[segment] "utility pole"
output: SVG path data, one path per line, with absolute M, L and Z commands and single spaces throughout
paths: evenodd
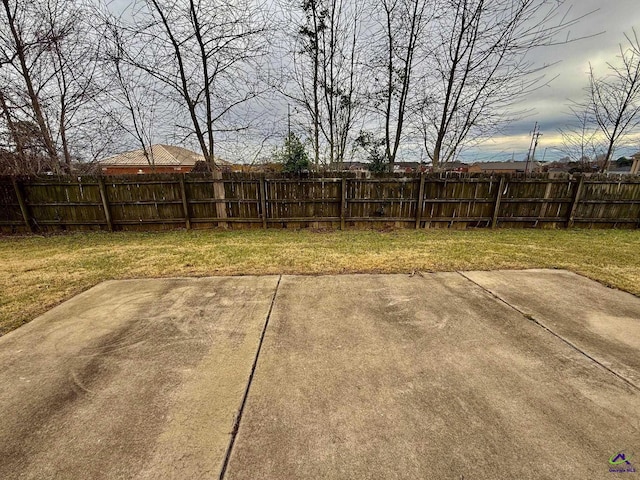
M 290 104 L 287 104 L 287 113 L 288 129 L 288 133 L 286 141 L 287 155 L 287 161 L 291 161 L 291 117 Z
M 534 129 L 532 134 L 532 138 L 525 168 L 525 174 L 529 173 L 529 168 L 530 162 L 532 162 L 534 157 L 537 146 L 538 145 L 539 137 L 543 135 L 540 131 L 537 121 L 534 126 Z

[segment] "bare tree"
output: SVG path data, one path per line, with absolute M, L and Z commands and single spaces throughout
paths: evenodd
M 126 62 L 126 42 L 123 38 L 123 29 L 118 17 L 105 10 L 98 10 L 95 14 L 105 26 L 104 33 L 106 46 L 102 65 L 105 96 L 109 101 L 104 104 L 100 105 L 103 115 L 112 119 L 119 129 L 129 135 L 142 151 L 144 156 L 151 167 L 155 166 L 153 155 L 152 145 L 157 126 L 155 121 L 160 97 L 145 73 Z
M 586 106 L 599 130 L 604 136 L 606 140 L 606 151 L 601 171 L 606 171 L 609 167 L 616 148 L 632 133 L 640 126 L 640 43 L 637 33 L 634 29 L 631 35 L 624 34 L 628 43 L 626 47 L 620 45 L 619 65 L 607 63 L 608 74 L 602 77 L 597 77 L 592 66 L 590 66 L 589 81 Z
M 416 124 L 422 135 L 425 149 L 435 168 L 446 162 L 453 160 L 461 148 L 493 130 L 504 121 L 519 116 L 513 109 L 515 102 L 544 82 L 538 67 L 528 60 L 527 54 L 537 47 L 553 45 L 559 33 L 576 23 L 578 19 L 567 19 L 563 10 L 564 0 L 443 0 L 439 2 L 437 17 L 433 31 L 433 52 L 431 56 L 433 77 L 425 79 L 423 87 L 424 96 Z
M 313 154 L 314 162 L 316 166 L 320 164 L 320 126 L 322 121 L 320 72 L 322 67 L 321 62 L 321 51 L 320 38 L 326 27 L 326 17 L 328 13 L 322 6 L 318 0 L 306 0 L 302 6 L 305 17 L 304 23 L 298 27 L 298 33 L 301 38 L 301 52 L 293 52 L 293 58 L 295 74 L 294 78 L 298 85 L 300 95 L 296 98 L 299 104 L 303 105 L 310 117 Z
M 315 163 L 319 163 L 322 150 L 326 150 L 326 162 L 333 167 L 341 165 L 349 151 L 349 143 L 357 120 L 362 110 L 361 95 L 361 57 L 360 43 L 362 26 L 363 6 L 361 1 L 349 2 L 342 0 L 307 0 L 302 6 L 305 19 L 296 27 L 301 46 L 300 50 L 293 49 L 293 60 L 295 92 L 286 92 L 285 95 L 303 106 L 309 116 Z M 321 143 L 327 147 L 321 149 Z
M 214 166 L 214 143 L 216 133 L 233 132 L 247 128 L 246 124 L 238 125 L 233 115 L 238 107 L 262 94 L 264 89 L 257 75 L 258 61 L 265 53 L 265 28 L 257 17 L 261 6 L 247 0 L 228 2 L 221 0 L 188 0 L 180 2 L 160 0 L 149 0 L 136 3 L 132 23 L 126 26 L 127 44 L 122 61 L 143 71 L 152 79 L 166 102 L 173 102 L 176 108 L 177 127 L 185 132 L 185 140 L 194 137 L 207 161 Z M 186 117 L 187 123 L 180 121 Z
M 41 32 L 46 29 L 45 23 L 38 13 L 36 1 L 24 0 L 2 0 L 3 21 L 1 22 L 0 39 L 2 52 L 0 62 L 3 72 L 3 83 L 12 86 L 14 100 L 12 105 L 31 117 L 37 126 L 48 156 L 53 167 L 57 162 L 58 154 L 49 125 L 47 121 L 41 99 L 40 92 L 42 86 L 41 82 L 46 80 L 47 73 L 40 60 L 46 47 L 47 39 L 42 36 Z M 8 109 L 9 99 L 6 89 L 3 96 Z
M 6 135 L 2 147 L 5 152 L 4 158 L 5 172 L 20 173 L 20 163 L 26 166 L 27 162 L 25 152 L 24 141 L 6 99 L 4 92 L 0 91 L 0 107 L 2 110 L 2 118 L 5 124 Z M 8 166 L 10 162 L 12 165 Z
M 327 122 L 321 126 L 329 147 L 329 165 L 341 165 L 345 158 L 347 150 L 347 143 L 354 125 L 356 111 L 358 74 L 357 69 L 359 52 L 357 48 L 360 29 L 360 14 L 358 2 L 347 2 L 343 0 L 330 0 L 328 8 L 327 27 L 321 34 L 322 42 L 324 46 L 322 77 L 323 95 L 327 116 Z
M 98 75 L 97 57 L 100 47 L 99 35 L 95 34 L 96 29 L 90 23 L 85 6 L 81 1 L 49 0 L 44 1 L 26 0 L 3 0 L 3 12 L 5 20 L 0 28 L 0 73 L 5 86 L 2 103 L 3 114 L 14 137 L 14 147 L 23 160 L 27 161 L 26 143 L 17 138 L 15 125 L 31 125 L 35 127 L 48 161 L 46 166 L 49 170 L 70 172 L 73 161 L 87 156 L 88 151 L 98 155 L 111 140 L 103 134 L 109 131 L 108 125 L 95 115 L 95 104 L 100 101 L 101 92 L 95 80 Z M 21 130 L 23 134 L 28 131 L 27 138 L 32 139 L 33 130 L 29 128 Z
M 427 27 L 434 13 L 430 2 L 423 0 L 381 0 L 380 4 L 382 29 L 374 39 L 374 45 L 382 46 L 379 56 L 375 59 L 373 79 L 374 84 L 373 105 L 383 116 L 384 125 L 385 155 L 392 170 L 401 143 L 406 117 L 412 107 L 409 104 L 414 87 L 417 63 L 426 56 L 426 51 L 423 47 L 424 39 L 428 37 Z
M 43 47 L 46 51 L 46 56 L 50 63 L 51 75 L 51 87 L 47 104 L 48 116 L 55 116 L 56 127 L 52 128 L 56 135 L 56 144 L 60 146 L 65 168 L 69 173 L 73 158 L 87 153 L 87 145 L 96 146 L 95 139 L 104 128 L 104 123 L 99 130 L 93 127 L 102 123 L 97 117 L 95 105 L 100 102 L 103 92 L 97 81 L 102 36 L 97 34 L 95 26 L 91 28 L 87 19 L 88 11 L 82 4 L 72 4 L 63 0 L 49 0 L 43 3 L 41 13 L 46 29 L 43 33 L 46 41 Z M 71 152 L 75 149 L 75 155 Z
M 573 161 L 581 163 L 584 169 L 593 160 L 597 159 L 604 152 L 603 143 L 599 141 L 597 129 L 593 122 L 591 112 L 588 106 L 574 104 L 569 107 L 572 118 L 565 128 L 559 129 L 562 139 L 562 146 L 561 150 Z

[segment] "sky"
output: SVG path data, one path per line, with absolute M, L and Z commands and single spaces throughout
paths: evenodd
M 636 0 L 571 0 L 570 5 L 570 15 L 577 17 L 593 12 L 568 31 L 573 38 L 588 37 L 571 43 L 537 50 L 532 58 L 540 65 L 545 63 L 552 64 L 544 74 L 551 83 L 523 100 L 522 108 L 534 110 L 531 115 L 506 127 L 504 133 L 495 136 L 479 147 L 464 153 L 464 161 L 508 160 L 514 157 L 518 160 L 526 156 L 531 140 L 531 134 L 536 121 L 542 134 L 536 152 L 536 159 L 555 160 L 565 156 L 560 150 L 561 138 L 558 129 L 567 123 L 570 118 L 567 107 L 571 100 L 578 101 L 584 98 L 584 90 L 588 82 L 588 71 L 590 62 L 596 73 L 606 73 L 606 62 L 615 62 L 619 49 L 619 44 L 625 42 L 624 33 L 631 33 L 634 26 L 640 35 L 640 2 Z M 640 139 L 627 147 L 618 151 L 615 156 L 634 153 L 640 150 Z
M 569 18 L 585 17 L 564 34 L 576 41 L 535 50 L 529 58 L 537 65 L 550 65 L 544 72 L 546 85 L 525 98 L 516 106 L 520 110 L 526 110 L 530 112 L 526 117 L 505 126 L 500 133 L 494 134 L 480 145 L 463 152 L 460 159 L 465 162 L 486 161 L 522 160 L 526 157 L 531 141 L 531 133 L 537 121 L 541 134 L 535 157 L 540 160 L 552 161 L 567 156 L 561 150 L 561 137 L 558 130 L 570 121 L 569 105 L 571 101 L 581 101 L 585 95 L 584 89 L 587 85 L 589 64 L 593 66 L 596 74 L 606 74 L 606 62 L 616 62 L 620 44 L 626 41 L 624 35 L 635 27 L 640 35 L 640 0 L 565 0 Z M 406 145 L 397 160 L 426 160 L 425 154 L 419 146 Z M 274 123 L 286 128 L 286 102 L 277 102 L 269 108 L 275 111 Z M 636 140 L 615 152 L 614 156 L 630 155 L 640 150 L 640 134 Z M 112 0 L 111 7 L 115 10 L 124 10 L 131 5 L 131 0 Z

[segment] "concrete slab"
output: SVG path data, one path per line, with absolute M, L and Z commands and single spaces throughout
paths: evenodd
M 424 276 L 378 275 L 307 277 L 282 277 L 225 479 L 362 479 L 368 478 L 501 479 L 610 478 L 608 459 L 620 449 L 640 451 L 640 398 L 638 390 L 459 274 L 447 273 Z
M 225 479 L 402 478 L 472 479 L 610 478 L 608 457 L 621 450 L 640 452 L 640 391 L 634 385 L 639 350 L 638 299 L 563 271 L 445 273 L 421 276 L 387 275 L 232 277 L 105 282 L 0 339 L 0 478 L 217 478 L 226 464 Z M 232 431 L 248 385 L 249 391 L 237 437 Z M 253 361 L 259 352 L 257 368 L 250 382 Z M 259 340 L 268 318 L 264 344 Z M 233 444 L 228 465 L 225 455 Z
M 606 287 L 596 282 L 571 272 L 552 270 L 527 270 L 520 271 L 465 272 L 464 275 L 525 314 L 531 317 L 633 384 L 640 389 L 640 299 L 628 293 Z
M 66 479 L 77 478 L 214 478 L 218 476 L 227 448 L 236 413 L 241 403 L 276 286 L 279 277 L 202 278 L 109 282 L 103 283 L 63 304 L 25 326 L 0 339 L 0 478 Z

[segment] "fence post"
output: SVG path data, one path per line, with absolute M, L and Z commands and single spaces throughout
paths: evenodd
M 215 167 L 212 172 L 214 198 L 216 201 L 215 205 L 216 209 L 217 225 L 227 229 L 228 223 L 223 220 L 227 218 L 226 202 L 220 201 L 225 199 L 225 188 L 223 178 L 223 172 Z
M 191 224 L 188 207 L 188 202 L 187 195 L 186 191 L 185 178 L 184 174 L 180 174 L 179 181 L 180 179 L 180 185 L 182 201 L 185 223 L 187 229 L 191 229 Z
M 342 176 L 341 183 L 341 195 L 340 218 L 340 223 L 341 221 L 340 228 L 341 230 L 345 230 L 345 226 L 346 220 L 345 216 L 346 214 L 346 178 Z
M 19 184 L 15 177 L 12 177 L 12 181 L 18 202 L 23 218 L 25 225 L 30 233 L 33 233 L 33 228 L 30 222 L 27 206 L 21 189 Z
M 501 175 L 496 198 L 491 227 L 493 229 L 497 227 L 498 218 L 499 214 L 500 207 L 505 181 L 505 177 Z
M 109 204 L 104 179 L 100 176 L 98 179 L 98 183 L 100 194 L 101 199 L 103 207 L 105 218 L 109 231 L 113 231 L 113 224 L 111 216 Z
M 575 215 L 582 191 L 585 176 L 581 175 L 577 185 L 575 193 L 571 205 L 569 212 L 567 223 L 567 228 L 572 228 L 574 225 L 574 221 Z
M 267 222 L 266 199 L 266 178 L 262 176 L 259 179 L 259 196 L 262 214 L 262 219 L 263 229 L 267 229 Z
M 423 202 L 425 182 L 425 174 L 421 172 L 419 188 L 416 207 L 416 219 L 415 228 L 418 229 L 420 228 L 423 209 Z

